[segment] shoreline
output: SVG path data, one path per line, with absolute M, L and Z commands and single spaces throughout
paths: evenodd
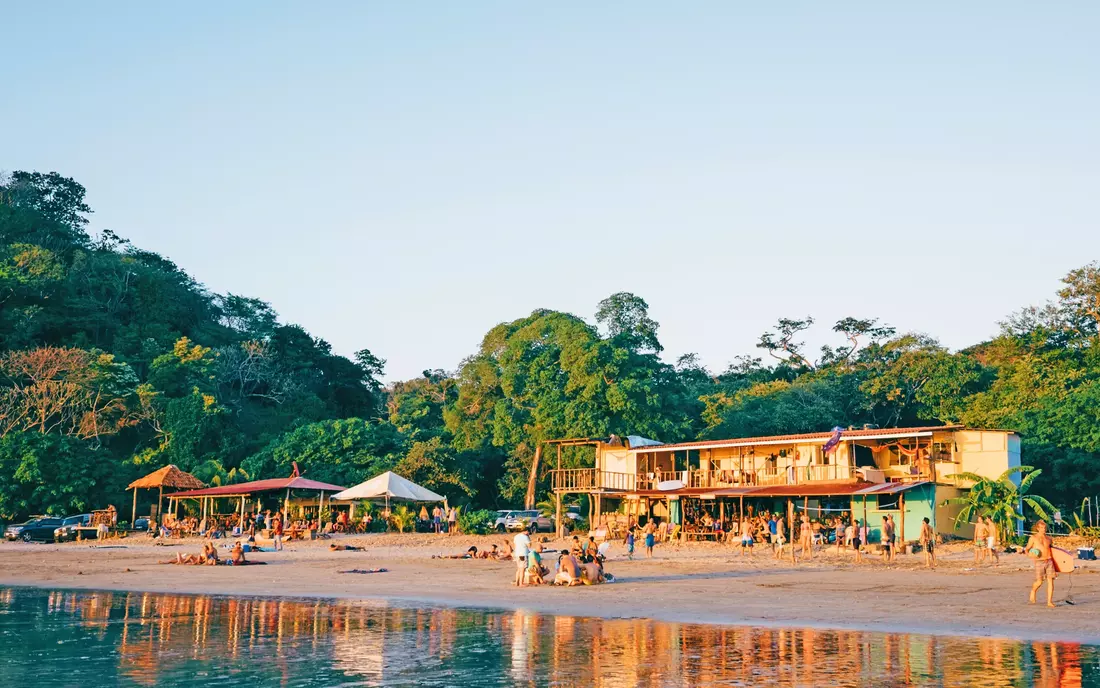
M 655 559 L 621 560 L 621 546 L 614 546 L 606 568 L 616 574 L 617 582 L 601 586 L 516 588 L 510 584 L 515 566 L 507 561 L 432 559 L 430 555 L 503 541 L 504 536 L 367 535 L 339 537 L 336 542 L 366 546 L 365 552 L 330 552 L 327 542 L 295 543 L 282 552 L 249 555 L 270 565 L 261 567 L 214 567 L 159 565 L 155 561 L 199 549 L 197 539 L 158 547 L 147 540 L 113 541 L 102 546 L 77 543 L 50 545 L 0 544 L 0 586 L 244 597 L 441 606 L 610 619 L 651 619 L 664 622 L 772 628 L 793 627 L 1100 644 L 1100 566 L 1095 562 L 1078 562 L 1079 569 L 1056 580 L 1056 601 L 1071 593 L 1076 603 L 1051 609 L 1026 604 L 1033 573 L 1024 555 L 1003 555 L 1000 567 L 973 569 L 971 549 L 964 545 L 948 548 L 936 571 L 924 570 L 921 555 L 902 555 L 889 567 L 876 557 L 865 556 L 866 564 L 855 564 L 848 552 L 817 554 L 812 562 L 777 561 L 766 551 L 742 559 L 732 547 L 707 543 L 658 546 Z M 386 567 L 388 572 L 368 575 L 340 574 L 341 569 Z

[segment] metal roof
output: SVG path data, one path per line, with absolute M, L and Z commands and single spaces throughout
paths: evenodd
M 819 442 L 823 443 L 833 436 L 833 431 L 786 435 L 708 440 L 640 447 L 630 451 L 672 451 L 684 449 L 698 449 L 728 447 L 785 444 L 800 442 Z M 947 425 L 945 426 L 929 426 L 905 428 L 890 428 L 846 430 L 841 433 L 841 441 L 847 441 L 865 439 L 886 439 L 925 436 L 930 436 L 933 432 L 963 429 L 963 425 Z
M 213 496 L 217 497 L 250 495 L 256 493 L 288 489 L 297 490 L 335 492 L 344 491 L 344 487 L 307 479 L 299 476 L 293 477 L 261 480 L 235 484 L 218 486 L 202 489 L 172 493 L 173 498 L 182 497 L 186 498 L 193 497 Z

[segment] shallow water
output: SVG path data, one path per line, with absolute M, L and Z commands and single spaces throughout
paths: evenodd
M 367 602 L 241 598 L 159 594 L 0 588 L 0 686 L 205 685 L 342 686 L 360 685 L 499 686 L 585 685 L 610 687 L 711 685 L 844 686 L 938 685 L 943 686 L 1100 686 L 1100 647 L 1075 644 L 846 631 L 711 626 L 639 620 L 614 620 Z

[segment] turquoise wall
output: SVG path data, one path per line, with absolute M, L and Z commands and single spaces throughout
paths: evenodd
M 917 541 L 919 537 L 923 518 L 928 517 L 935 529 L 935 485 L 928 484 L 905 490 L 905 514 L 904 533 L 900 532 L 902 526 L 900 510 L 881 507 L 897 504 L 899 495 L 870 495 L 866 497 L 866 514 L 869 530 L 869 538 L 872 543 L 881 542 L 883 516 L 892 515 L 899 532 L 899 540 L 904 541 Z M 864 518 L 864 496 L 854 496 L 851 501 L 855 517 L 861 522 Z

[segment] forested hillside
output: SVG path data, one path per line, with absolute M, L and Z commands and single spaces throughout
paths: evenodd
M 1095 263 L 1071 272 L 1053 301 L 1006 316 L 1000 336 L 953 353 L 926 334 L 899 333 L 874 318 L 847 318 L 832 325 L 836 345 L 811 354 L 799 342 L 813 318 L 783 319 L 759 340 L 759 356 L 730 355 L 736 362 L 721 373 L 708 372 L 690 354 L 668 365 L 644 300 L 629 293 L 614 294 L 598 304 L 594 320 L 544 309 L 494 327 L 456 371 L 426 370 L 423 377 L 382 387 L 383 363 L 365 347 L 350 359 L 333 353 L 328 343 L 293 324 L 280 323 L 271 306 L 256 297 L 211 293 L 166 258 L 133 245 L 111 232 L 90 232 L 84 187 L 58 174 L 16 172 L 0 182 L 0 520 L 41 512 L 69 512 L 125 501 L 124 487 L 133 478 L 171 462 L 213 483 L 287 475 L 294 460 L 309 477 L 349 485 L 390 468 L 462 501 L 490 507 L 521 502 L 534 449 L 540 441 L 556 437 L 639 434 L 667 441 L 811 431 L 868 423 L 891 426 L 956 422 L 1021 431 L 1025 463 L 1043 468 L 1037 491 L 1064 507 L 1076 507 L 1084 496 L 1100 493 L 1097 462 L 1100 450 L 1100 270 Z

